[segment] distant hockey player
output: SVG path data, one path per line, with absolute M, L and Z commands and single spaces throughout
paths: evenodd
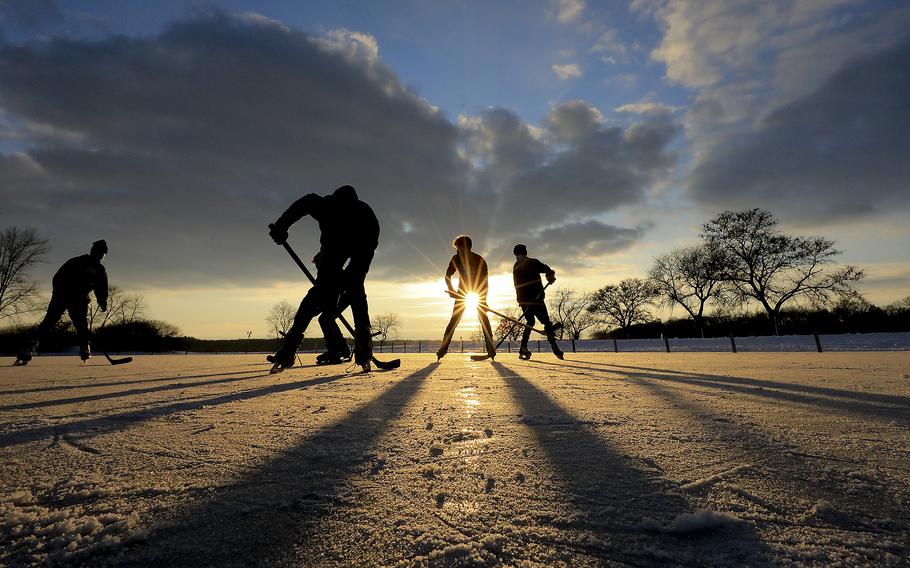
M 67 312 L 77 332 L 80 344 L 80 357 L 84 362 L 91 357 L 90 334 L 87 319 L 88 306 L 90 301 L 89 294 L 94 292 L 97 303 L 102 311 L 107 311 L 108 283 L 106 269 L 101 263 L 108 251 L 107 243 L 102 239 L 94 242 L 89 253 L 69 259 L 54 275 L 52 283 L 53 288 L 52 295 L 46 314 L 29 345 L 18 355 L 15 365 L 25 365 L 31 361 L 41 340 L 54 328 L 64 313 Z
M 307 214 L 317 221 L 321 232 L 316 281 L 301 302 L 292 325 L 285 338 L 282 346 L 272 359 L 274 363 L 272 373 L 279 372 L 292 366 L 304 333 L 313 317 L 320 314 L 320 325 L 324 331 L 327 349 L 322 362 L 336 362 L 345 357 L 349 350 L 335 323 L 342 293 L 352 309 L 355 329 L 355 346 L 354 359 L 365 371 L 369 370 L 372 352 L 368 306 L 364 282 L 378 243 L 380 230 L 378 221 L 370 206 L 359 200 L 354 187 L 348 185 L 337 188 L 331 195 L 308 194 L 293 203 L 272 225 L 269 233 L 277 245 L 287 241 L 289 227 Z
M 441 346 L 436 354 L 438 360 L 445 356 L 454 334 L 455 329 L 460 321 L 466 308 L 466 299 L 470 293 L 476 294 L 479 299 L 477 310 L 477 316 L 482 328 L 487 354 L 492 359 L 496 355 L 491 326 L 486 311 L 482 308 L 486 303 L 488 288 L 488 269 L 487 264 L 483 257 L 471 251 L 472 241 L 469 235 L 460 235 L 454 239 L 452 244 L 457 252 L 450 260 L 445 275 L 445 280 L 449 295 L 455 298 L 452 315 L 445 331 Z M 452 284 L 452 276 L 457 274 L 459 280 L 457 293 Z
M 544 298 L 544 289 L 539 275 L 544 274 L 548 282 L 552 284 L 556 279 L 555 271 L 539 260 L 527 257 L 527 247 L 523 244 L 518 244 L 513 249 L 513 253 L 516 257 L 516 261 L 513 267 L 513 280 L 519 305 L 523 311 L 523 315 L 529 326 L 533 327 L 535 323 L 535 318 L 544 324 L 544 329 L 553 352 L 560 360 L 565 356 L 556 343 L 554 327 L 550 320 Z M 522 337 L 519 352 L 519 359 L 530 359 L 531 353 L 527 345 L 531 331 L 530 327 L 525 327 Z

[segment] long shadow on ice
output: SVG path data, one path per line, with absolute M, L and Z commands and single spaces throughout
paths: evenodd
M 137 423 L 184 411 L 196 410 L 204 407 L 251 399 L 296 389 L 328 383 L 350 377 L 350 375 L 340 374 L 292 382 L 274 384 L 262 387 L 205 398 L 151 407 L 146 407 L 136 410 L 65 423 L 26 429 L 17 429 L 0 435 L 0 447 L 31 442 L 57 435 L 75 435 L 86 434 L 95 435 L 123 429 Z M 264 377 L 270 375 L 264 374 L 257 376 Z
M 211 566 L 235 565 L 240 566 L 307 565 L 332 562 L 320 556 L 319 542 L 314 540 L 320 519 L 335 506 L 344 502 L 343 487 L 352 474 L 369 464 L 371 447 L 415 396 L 426 379 L 437 366 L 434 362 L 408 375 L 380 395 L 337 422 L 318 430 L 299 444 L 279 454 L 230 484 L 213 490 L 205 502 L 194 502 L 175 510 L 163 523 L 151 530 L 145 543 L 126 549 L 113 562 L 126 565 Z
M 612 368 L 627 369 L 633 371 L 658 372 L 705 380 L 764 387 L 826 396 L 851 400 L 868 403 L 876 403 L 902 406 L 910 409 L 910 397 L 870 392 L 857 391 L 769 380 L 703 373 L 646 367 L 613 364 L 584 361 L 587 363 Z
M 687 372 L 592 363 L 586 361 L 582 364 L 556 363 L 535 360 L 535 363 L 560 367 L 576 368 L 600 372 L 606 371 L 626 378 L 674 382 L 735 392 L 755 397 L 768 398 L 799 404 L 822 407 L 843 411 L 878 420 L 889 421 L 896 419 L 910 420 L 910 398 L 876 393 L 863 393 L 829 388 L 731 376 L 711 375 Z
M 886 483 L 856 471 L 858 462 L 822 456 L 803 457 L 800 447 L 780 440 L 759 428 L 736 423 L 726 415 L 712 411 L 711 406 L 687 396 L 682 390 L 658 381 L 640 381 L 640 385 L 654 395 L 673 405 L 677 411 L 689 415 L 695 424 L 703 425 L 718 442 L 728 446 L 729 454 L 740 456 L 741 463 L 750 466 L 739 475 L 718 476 L 706 471 L 692 471 L 691 475 L 697 478 L 692 485 L 698 493 L 711 491 L 713 485 L 725 482 L 739 496 L 767 511 L 759 513 L 768 521 L 784 524 L 795 523 L 824 530 L 845 529 L 851 533 L 851 540 L 863 555 L 873 554 L 874 546 L 859 542 L 859 536 L 864 532 L 874 535 L 870 540 L 879 544 L 890 539 L 895 542 L 906 541 L 908 516 L 902 502 L 904 498 L 893 494 Z M 833 503 L 833 510 L 814 516 L 809 508 L 821 500 Z M 877 560 L 885 563 L 884 544 Z M 811 432 L 804 432 L 802 437 L 810 436 Z M 891 519 L 883 524 L 879 519 Z M 826 548 L 823 539 L 820 549 Z M 745 480 L 735 479 L 741 475 Z
M 0 395 L 25 394 L 51 392 L 65 390 L 86 389 L 113 386 L 123 386 L 133 384 L 154 383 L 215 377 L 223 377 L 251 373 L 257 371 L 249 370 L 244 371 L 208 373 L 204 374 L 190 375 L 179 375 L 175 376 L 102 382 L 91 382 L 43 387 L 34 387 L 25 389 L 9 390 L 0 390 Z M 264 363 L 255 366 L 268 368 L 270 364 Z
M 180 390 L 210 385 L 230 383 L 263 377 L 264 373 L 255 371 L 246 371 L 248 376 L 223 378 L 194 382 L 182 382 L 153 387 L 139 388 L 105 393 L 101 393 L 60 399 L 13 404 L 0 407 L 0 411 L 22 410 L 101 400 L 173 390 Z
M 523 416 L 523 422 L 530 427 L 547 456 L 571 493 L 570 502 L 584 516 L 579 526 L 572 529 L 592 532 L 594 539 L 589 540 L 588 553 L 604 563 L 706 565 L 765 565 L 771 562 L 771 552 L 749 526 L 726 517 L 711 517 L 705 511 L 694 517 L 685 516 L 696 511 L 673 482 L 641 467 L 611 445 L 605 439 L 564 409 L 544 392 L 510 368 L 498 363 L 492 365 L 507 384 Z

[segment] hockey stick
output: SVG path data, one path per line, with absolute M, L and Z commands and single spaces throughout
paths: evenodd
M 129 363 L 133 361 L 133 357 L 129 356 L 117 359 L 112 358 L 106 351 L 99 349 L 103 355 L 104 355 L 111 365 L 118 365 L 125 364 Z
M 503 336 L 496 345 L 495 348 L 498 349 L 501 345 L 512 332 L 517 325 L 513 323 L 508 332 L 508 333 Z M 543 289 L 534 300 L 543 300 L 545 290 L 552 284 L 549 281 L 543 288 Z M 522 312 L 521 319 L 525 319 L 526 315 L 528 311 L 532 306 L 527 306 Z M 562 326 L 561 322 L 553 325 L 554 331 Z
M 316 285 L 316 279 L 290 245 L 286 241 L 281 244 L 290 256 L 311 282 L 312 284 Z M 380 369 L 387 370 L 399 368 L 401 363 L 400 359 L 396 359 L 386 362 L 379 360 L 374 356 L 371 356 L 371 361 Z M 356 336 L 353 328 L 342 314 L 338 312 L 337 318 L 352 336 Z
M 513 323 L 508 330 L 497 343 L 494 347 L 494 351 L 499 349 L 502 344 L 512 333 L 518 324 Z M 544 296 L 544 292 L 553 282 L 548 282 L 543 288 L 543 289 L 534 300 L 542 300 Z M 471 359 L 475 361 L 480 361 L 488 359 L 490 355 L 472 355 Z M 524 320 L 528 311 L 533 307 L 529 306 L 522 310 L 521 320 Z M 563 327 L 562 323 L 551 324 L 553 331 L 557 330 Z
M 547 335 L 546 331 L 535 328 L 524 322 L 491 308 L 488 304 L 482 303 L 478 303 L 478 307 L 483 310 L 494 314 L 515 324 L 522 326 L 542 335 L 546 336 Z M 465 300 L 465 295 L 447 289 L 446 293 L 456 299 Z
M 125 364 L 129 363 L 133 361 L 133 357 L 129 356 L 117 359 L 112 358 L 106 351 L 99 349 L 99 350 L 106 358 L 111 365 L 118 365 Z M 98 334 L 103 330 L 107 322 L 108 321 L 104 321 L 98 330 Z

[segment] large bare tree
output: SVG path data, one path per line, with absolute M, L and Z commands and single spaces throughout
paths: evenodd
M 29 228 L 21 228 L 15 226 L 4 229 L 0 234 L 0 321 L 7 319 L 17 320 L 20 315 L 35 310 L 39 294 L 39 287 L 37 282 L 31 278 L 29 272 L 32 267 L 42 261 L 48 250 L 47 241 L 40 238 L 36 230 Z
M 724 256 L 722 276 L 732 285 L 732 290 L 743 300 L 755 300 L 765 309 L 772 323 L 774 335 L 779 334 L 779 316 L 784 305 L 791 301 L 805 299 L 816 304 L 829 303 L 832 297 L 852 292 L 852 283 L 864 277 L 863 272 L 852 265 L 839 268 L 832 267 L 835 257 L 841 254 L 832 240 L 816 236 L 795 236 L 786 234 L 778 229 L 777 222 L 770 210 L 756 209 L 741 211 L 727 211 L 718 215 L 704 226 L 702 236 L 708 244 L 718 249 Z
M 561 323 L 562 327 L 557 330 L 556 335 L 560 339 L 567 335 L 569 339 L 579 340 L 586 330 L 594 327 L 602 322 L 602 318 L 587 308 L 592 304 L 592 297 L 588 294 L 581 293 L 571 288 L 559 288 L 549 294 L 550 315 L 554 324 Z
M 91 329 L 99 328 L 109 324 L 129 324 L 141 320 L 145 314 L 147 306 L 143 297 L 139 294 L 125 294 L 118 287 L 110 286 L 108 295 L 107 311 L 102 313 L 96 301 L 90 302 L 88 313 L 88 321 Z
M 713 299 L 722 299 L 726 288 L 723 271 L 723 254 L 716 248 L 708 244 L 704 244 L 675 249 L 668 253 L 657 257 L 648 275 L 658 289 L 664 305 L 671 308 L 675 305 L 680 305 L 692 318 L 703 339 L 704 336 L 704 314 L 707 303 Z
M 292 325 L 296 314 L 296 309 L 289 301 L 283 300 L 272 306 L 265 320 L 270 330 L 276 337 L 285 335 Z
M 372 329 L 378 332 L 378 337 L 381 345 L 383 345 L 386 340 L 401 324 L 398 314 L 390 312 L 376 315 L 371 323 Z
M 611 322 L 621 329 L 628 338 L 628 330 L 632 325 L 651 321 L 652 317 L 648 309 L 658 297 L 658 290 L 650 280 L 639 278 L 629 278 L 622 280 L 619 284 L 606 286 L 592 293 L 591 302 L 588 308 L 591 312 L 603 316 L 607 322 Z

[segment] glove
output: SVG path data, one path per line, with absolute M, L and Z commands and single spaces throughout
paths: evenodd
M 104 302 L 100 302 L 98 303 L 99 307 L 102 312 L 106 312 L 107 310 L 107 303 L 105 300 Z
M 288 231 L 285 227 L 281 227 L 277 224 L 271 224 L 270 227 L 269 235 L 277 245 L 283 245 L 287 241 L 288 237 Z
M 551 284 L 555 282 L 556 278 L 555 272 L 551 271 L 546 274 L 546 279 L 549 284 Z

